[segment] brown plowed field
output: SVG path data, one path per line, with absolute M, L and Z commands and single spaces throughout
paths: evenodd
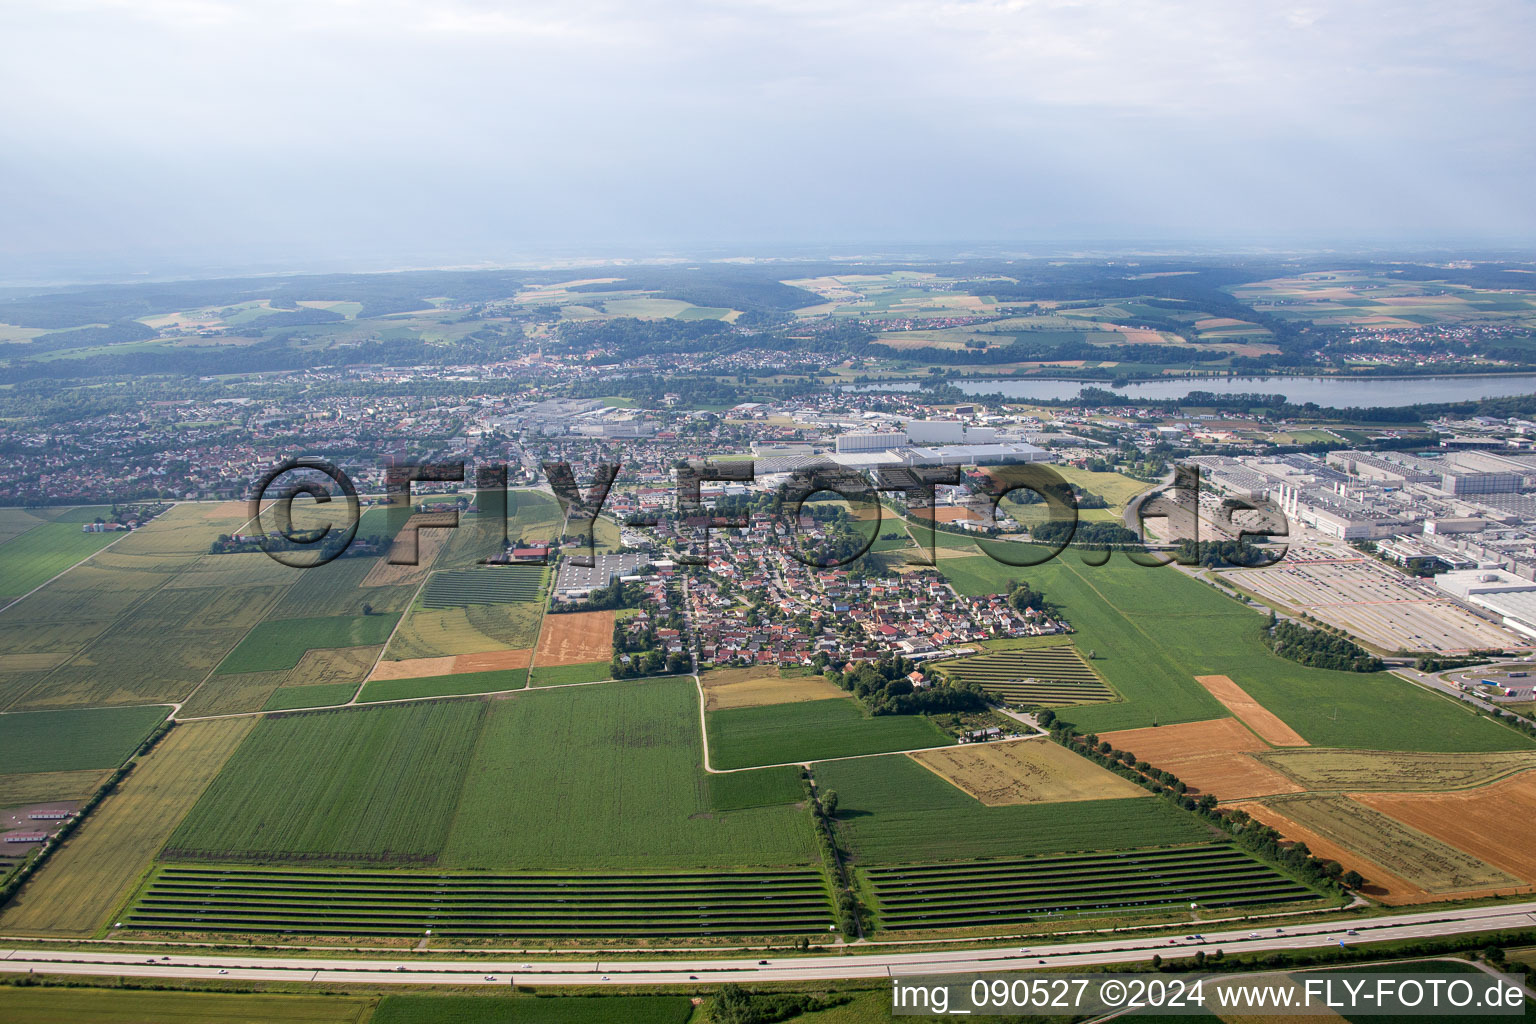
M 1277 716 L 1262 706 L 1226 675 L 1196 676 L 1197 681 L 1230 711 L 1267 742 L 1276 746 L 1309 746 L 1308 742 Z
M 535 652 L 535 663 L 542 667 L 549 667 L 609 661 L 613 657 L 612 640 L 615 616 L 612 610 L 545 615 L 543 627 Z
M 379 680 L 428 677 L 487 671 L 526 668 L 531 664 L 532 649 L 523 648 L 450 656 L 379 662 L 369 677 L 369 681 Z
M 1527 771 L 1509 779 L 1476 789 L 1440 794 L 1393 794 L 1371 793 L 1352 794 L 1354 799 L 1446 843 L 1475 856 L 1527 882 L 1536 883 L 1536 846 L 1530 842 L 1530 823 L 1536 819 L 1536 772 Z
M 1304 791 L 1295 781 L 1257 761 L 1248 753 L 1268 750 L 1266 744 L 1235 719 L 1226 718 L 1197 722 L 1104 733 L 1099 736 L 1119 749 L 1129 751 L 1157 768 L 1171 771 L 1196 794 L 1211 793 L 1223 801 Z

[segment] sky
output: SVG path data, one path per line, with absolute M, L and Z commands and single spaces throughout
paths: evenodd
M 1026 251 L 1093 243 L 1274 247 L 1481 245 L 1536 247 L 1536 5 L 1526 0 L 1258 2 L 1223 0 L 811 0 L 488 3 L 475 0 L 0 0 L 0 272 L 159 271 L 171 266 L 319 268 L 471 264 L 556 256 L 715 251 L 750 255 L 816 248 L 877 251 L 922 244 L 997 244 Z

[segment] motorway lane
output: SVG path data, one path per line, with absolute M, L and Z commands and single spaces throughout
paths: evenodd
M 1424 912 L 1328 923 L 1314 922 L 1283 928 L 1243 928 L 1203 933 L 1201 941 L 1186 941 L 1183 935 L 1158 938 L 1139 937 L 992 949 L 805 956 L 770 959 L 765 965 L 752 958 L 708 959 L 529 961 L 494 961 L 229 956 L 221 953 L 185 954 L 151 960 L 144 954 L 88 951 L 0 950 L 0 971 L 155 978 L 180 978 L 370 984 L 534 985 L 683 985 L 699 983 L 886 978 L 895 975 L 1021 971 L 1047 967 L 1096 967 L 1150 959 L 1155 954 L 1188 955 L 1197 949 L 1235 953 L 1327 947 L 1346 943 L 1451 935 L 1469 932 L 1536 927 L 1536 901 L 1513 904 Z M 1346 937 L 1349 927 L 1358 930 L 1358 936 Z

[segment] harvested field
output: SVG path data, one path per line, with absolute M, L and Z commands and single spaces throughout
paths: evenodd
M 851 696 L 819 675 L 781 678 L 777 667 L 767 668 L 716 669 L 700 675 L 707 710 L 770 705 Z
M 1258 796 L 1301 792 L 1304 788 L 1291 779 L 1254 759 L 1250 754 L 1267 750 L 1265 743 L 1233 718 L 1212 720 L 1099 734 L 1101 739 L 1177 776 L 1196 794 L 1213 793 L 1221 799 L 1228 800 Z
M 502 650 L 442 657 L 379 662 L 368 677 L 370 681 L 378 680 L 420 678 L 447 675 L 528 668 L 531 662 L 532 650 L 524 649 Z
M 1230 711 L 1267 742 L 1276 746 L 1309 746 L 1308 742 L 1277 716 L 1261 705 L 1229 677 L 1222 675 L 1195 676 L 1197 681 Z
M 1356 870 L 1367 880 L 1361 891 L 1366 895 L 1388 905 L 1400 905 L 1424 902 L 1434 898 L 1425 889 L 1407 881 L 1373 861 L 1303 826 L 1270 807 L 1258 802 L 1243 802 L 1230 805 L 1233 809 L 1245 811 L 1256 820 L 1277 830 L 1287 839 L 1304 843 L 1315 856 L 1336 861 L 1347 871 Z
M 1353 850 L 1430 893 L 1448 893 L 1520 886 L 1522 880 L 1466 851 L 1453 846 L 1361 802 L 1340 796 L 1302 796 L 1270 801 L 1269 805 L 1296 823 L 1345 848 Z M 1501 832 L 1513 826 L 1524 833 L 1523 822 L 1501 806 L 1490 824 Z M 1477 840 L 1476 828 L 1464 819 L 1449 823 L 1458 841 Z M 1427 809 L 1428 813 L 1444 821 L 1448 808 L 1444 805 Z M 1425 805 L 1415 817 L 1423 822 Z M 1424 796 L 1398 799 L 1425 800 Z M 1369 797 L 1374 803 L 1383 797 Z
M 1139 797 L 1151 796 L 1147 790 L 1048 740 L 1033 739 L 979 744 L 911 754 L 912 759 L 988 806 Z
M 174 829 L 255 724 L 255 719 L 247 718 L 178 725 L 148 754 L 23 888 L 0 916 L 0 925 L 6 932 L 50 936 L 87 936 L 101 928 Z
M 998 650 L 935 666 L 946 675 L 962 683 L 975 682 L 988 692 L 1013 702 L 1059 706 L 1112 701 L 1117 696 L 1071 644 L 1057 644 L 1018 649 Z
M 1483 786 L 1536 766 L 1536 751 L 1473 753 L 1390 752 L 1312 748 L 1314 749 L 1264 751 L 1255 755 L 1259 761 L 1284 773 L 1311 791 L 1369 792 L 1444 791 Z
M 612 639 L 615 617 L 611 610 L 546 615 L 534 656 L 534 664 L 541 666 L 557 666 L 609 661 L 612 657 Z
M 1443 794 L 1358 794 L 1359 803 L 1388 815 L 1426 834 L 1495 865 L 1529 883 L 1536 883 L 1536 847 L 1530 843 L 1530 822 L 1536 819 L 1536 772 L 1529 772 L 1474 790 Z

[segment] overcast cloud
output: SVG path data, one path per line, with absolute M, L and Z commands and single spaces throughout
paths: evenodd
M 1016 0 L 544 3 L 137 0 L 0 3 L 0 254 L 8 265 L 74 259 L 158 266 L 175 260 L 319 266 L 327 261 L 470 262 L 556 252 L 836 245 L 1102 240 L 1317 245 L 1343 242 L 1528 244 L 1536 240 L 1536 6 L 1522 0 L 1285 3 Z

